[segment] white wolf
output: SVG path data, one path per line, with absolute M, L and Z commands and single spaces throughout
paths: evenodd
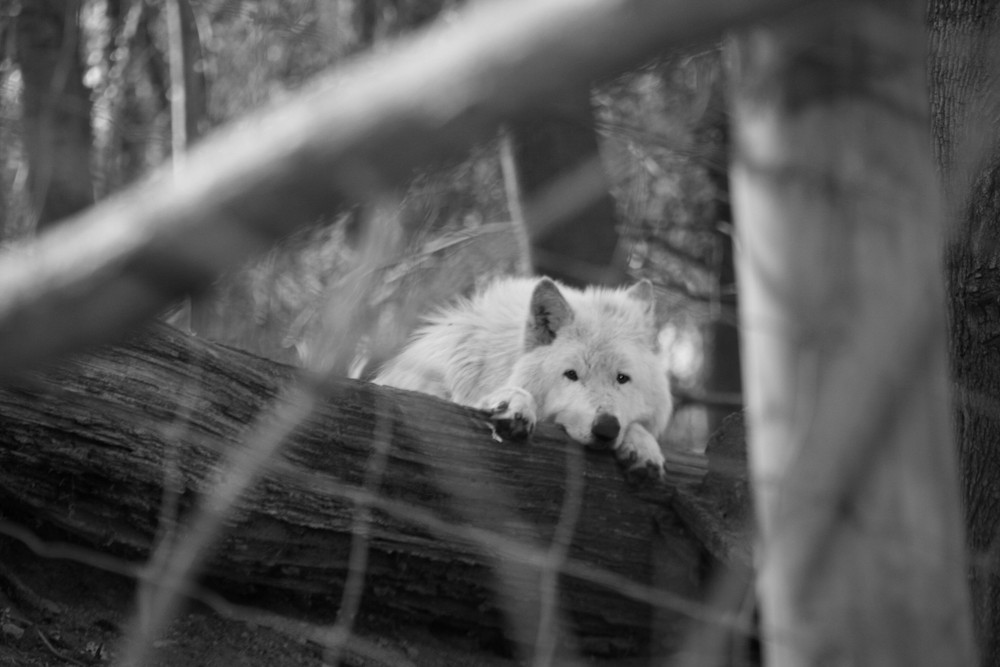
M 653 287 L 646 279 L 627 289 L 589 288 L 583 291 L 559 285 L 550 279 L 510 278 L 499 280 L 474 297 L 442 310 L 433 316 L 399 355 L 388 362 L 375 379 L 376 383 L 419 391 L 491 412 L 497 430 L 511 437 L 525 437 L 533 430 L 536 420 L 550 420 L 563 427 L 571 438 L 586 445 L 610 447 L 632 474 L 662 476 L 664 458 L 657 441 L 671 418 L 672 404 L 666 370 L 658 352 Z

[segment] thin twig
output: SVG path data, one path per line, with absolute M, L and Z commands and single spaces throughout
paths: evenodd
M 180 4 L 181 0 L 166 0 L 165 8 L 168 42 L 168 53 L 170 84 L 170 108 L 172 147 L 172 165 L 175 174 L 179 174 L 183 167 L 183 162 L 188 142 L 186 69 L 189 65 L 185 57 L 183 22 Z
M 134 623 L 122 652 L 119 664 L 126 666 L 145 664 L 154 639 L 159 635 L 175 614 L 189 579 L 197 575 L 203 562 L 215 544 L 225 532 L 224 522 L 254 482 L 262 476 L 290 433 L 312 413 L 317 403 L 317 383 L 301 381 L 282 393 L 275 403 L 274 409 L 254 424 L 244 447 L 233 449 L 222 468 L 224 477 L 203 500 L 197 514 L 189 526 L 175 541 L 177 546 L 167 555 L 161 556 L 168 565 L 155 582 L 157 589 L 150 603 L 150 615 L 144 622 Z
M 351 530 L 352 538 L 348 564 L 348 575 L 346 579 L 336 620 L 329 632 L 329 646 L 325 662 L 335 667 L 340 664 L 343 649 L 351 635 L 355 619 L 363 593 L 370 546 L 371 520 L 371 506 L 359 497 L 355 502 L 354 518 Z M 362 487 L 373 496 L 378 495 L 388 458 L 388 451 L 391 443 L 390 434 L 391 423 L 387 418 L 378 419 L 373 440 L 373 452 L 366 468 Z
M 40 558 L 76 562 L 106 572 L 144 582 L 149 581 L 149 573 L 142 563 L 126 561 L 101 552 L 71 544 L 45 541 L 26 528 L 8 520 L 0 519 L 0 533 L 19 541 Z M 217 593 L 204 588 L 189 580 L 185 584 L 183 595 L 204 604 L 222 617 L 250 624 L 264 626 L 297 640 L 304 638 L 322 647 L 329 646 L 329 631 L 326 627 L 286 617 L 258 609 L 230 602 Z M 404 655 L 391 651 L 353 635 L 348 641 L 347 649 L 381 664 L 404 667 L 413 665 Z
M 150 621 L 157 599 L 155 583 L 163 577 L 169 568 L 169 559 L 179 547 L 177 540 L 181 498 L 185 489 L 179 462 L 182 438 L 190 423 L 190 418 L 199 397 L 196 390 L 188 402 L 181 406 L 172 422 L 164 430 L 165 448 L 163 466 L 164 477 L 157 528 L 148 562 L 144 568 L 144 576 L 139 578 L 136 593 L 136 613 L 141 627 Z M 193 377 L 189 383 L 196 388 L 200 385 Z M 180 392 L 180 396 L 186 396 L 188 392 Z M 197 373 L 202 373 L 203 369 L 199 368 Z
M 53 655 L 61 660 L 77 665 L 81 667 L 86 667 L 85 663 L 70 656 L 55 648 L 42 630 L 35 625 L 34 629 L 37 635 L 43 644 Z
M 582 449 L 574 446 L 565 447 L 566 453 L 566 491 L 559 519 L 549 548 L 547 562 L 542 572 L 540 587 L 540 616 L 535 644 L 535 652 L 533 663 L 534 667 L 547 667 L 551 665 L 560 636 L 557 611 L 559 600 L 559 577 L 566 561 L 579 518 L 583 503 L 584 477 L 584 462 Z

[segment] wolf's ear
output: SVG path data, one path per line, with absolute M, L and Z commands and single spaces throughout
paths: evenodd
M 624 292 L 626 296 L 640 304 L 646 328 L 652 348 L 656 350 L 658 346 L 657 332 L 664 323 L 661 319 L 663 315 L 657 312 L 655 290 L 651 282 L 646 279 L 642 279 Z
M 573 320 L 573 312 L 569 304 L 554 282 L 547 278 L 543 278 L 537 283 L 532 294 L 526 332 L 525 348 L 529 350 L 535 347 L 550 344 L 555 338 L 559 330 Z
M 654 314 L 656 302 L 654 289 L 652 283 L 647 279 L 643 279 L 638 282 L 627 289 L 625 293 L 628 297 L 641 303 L 646 309 L 649 314 Z

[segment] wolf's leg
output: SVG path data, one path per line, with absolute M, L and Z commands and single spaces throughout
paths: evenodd
M 488 395 L 477 407 L 484 409 L 491 413 L 491 419 L 497 432 L 500 436 L 515 439 L 523 439 L 530 435 L 535 426 L 537 413 L 535 400 L 529 392 L 519 387 L 513 386 L 506 386 Z
M 658 442 L 648 430 L 639 423 L 632 423 L 627 427 L 620 444 L 614 450 L 615 456 L 626 469 L 630 477 L 650 477 L 655 479 L 662 478 L 664 469 L 664 456 Z

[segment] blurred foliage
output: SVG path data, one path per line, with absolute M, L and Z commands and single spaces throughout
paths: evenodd
M 692 55 L 677 55 L 604 87 L 597 95 L 600 122 L 606 137 L 604 158 L 611 176 L 613 192 L 626 226 L 623 232 L 631 246 L 630 267 L 636 274 L 647 277 L 666 289 L 674 307 L 699 308 L 711 298 L 717 254 L 715 201 L 718 195 L 709 178 L 707 160 L 718 153 L 722 133 L 698 132 L 710 102 L 713 86 L 720 86 L 721 64 L 718 51 L 713 50 Z
M 358 46 L 352 23 L 353 3 L 324 0 L 206 0 L 196 5 L 206 54 L 205 68 L 211 82 L 210 117 L 218 124 L 240 116 L 295 89 L 310 77 L 339 61 Z

